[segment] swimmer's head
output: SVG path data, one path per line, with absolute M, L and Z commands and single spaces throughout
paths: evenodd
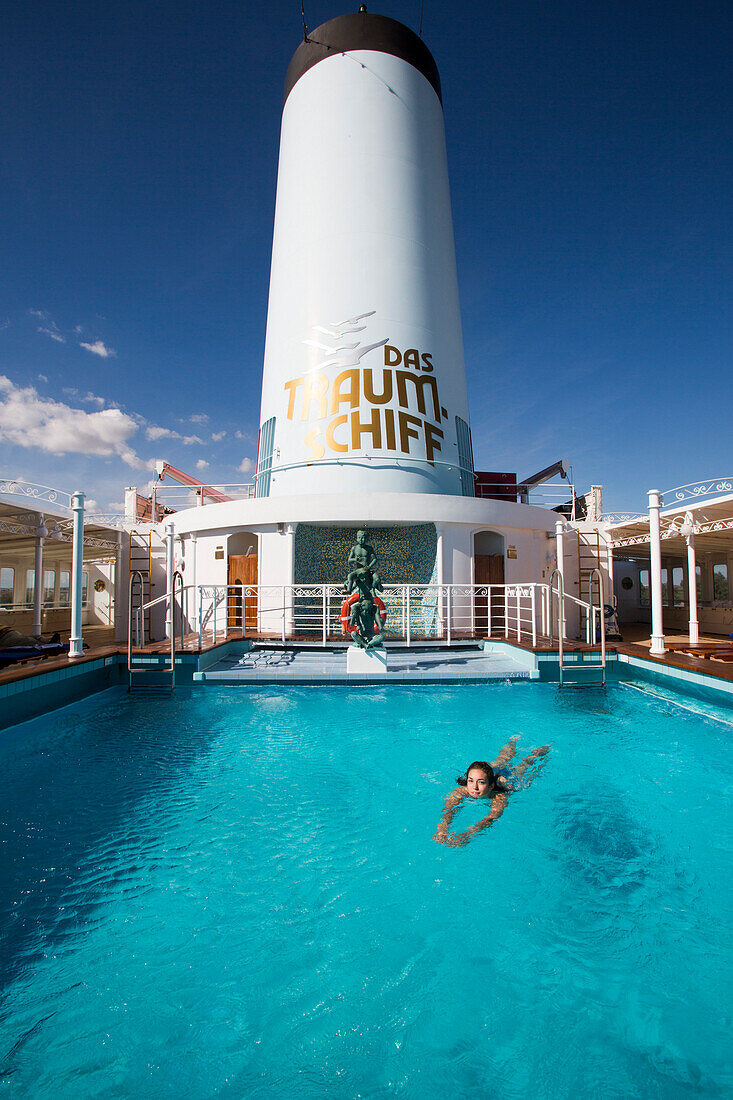
M 484 797 L 498 789 L 494 772 L 490 764 L 484 761 L 475 761 L 469 765 L 465 776 L 458 777 L 457 781 L 459 785 L 466 787 L 469 797 L 476 798 Z

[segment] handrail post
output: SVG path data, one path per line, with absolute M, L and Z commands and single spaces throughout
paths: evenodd
M 284 645 L 286 638 L 286 619 L 285 596 L 285 585 L 283 585 L 281 595 L 282 614 L 281 633 L 281 640 Z
M 536 612 L 536 598 L 535 585 L 533 584 L 530 591 L 531 599 L 532 636 L 532 643 L 534 649 L 537 645 Z
M 322 633 L 323 645 L 325 648 L 327 641 L 327 587 L 325 584 L 321 586 L 322 588 Z
M 408 583 L 406 594 L 406 632 L 407 646 L 411 647 L 411 620 L 410 597 L 410 586 Z
M 520 594 L 521 590 L 519 586 L 517 586 L 516 593 L 516 605 L 517 627 L 517 640 L 521 642 L 521 596 Z
M 451 643 L 451 627 L 452 623 L 451 594 L 452 585 L 447 585 L 447 610 L 446 614 L 447 628 L 447 642 L 449 646 Z
M 199 585 L 198 588 L 198 648 L 200 652 L 202 647 L 203 623 L 203 586 Z
M 491 639 L 492 633 L 492 610 L 491 606 L 492 588 L 491 584 L 487 584 L 487 637 Z
M 504 590 L 504 610 L 505 616 L 504 633 L 505 639 L 508 640 L 509 634 L 509 595 L 508 586 L 505 585 Z

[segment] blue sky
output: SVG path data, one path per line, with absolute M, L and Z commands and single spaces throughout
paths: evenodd
M 641 3 L 622 0 L 514 0 L 446 5 L 424 0 L 423 35 L 441 71 L 476 467 L 528 474 L 558 458 L 570 458 L 578 487 L 601 482 L 607 509 L 644 507 L 646 490 L 731 472 L 731 233 L 730 49 L 733 9 L 728 1 Z M 0 473 L 87 492 L 103 510 L 120 503 L 124 484 L 146 484 L 151 459 L 161 457 L 212 482 L 246 482 L 255 456 L 283 79 L 301 35 L 299 0 L 253 3 L 46 3 L 32 0 L 6 9 L 0 55 L 2 177 L 0 219 Z M 421 0 L 392 0 L 372 9 L 417 27 Z M 328 0 L 305 0 L 309 27 L 350 9 Z

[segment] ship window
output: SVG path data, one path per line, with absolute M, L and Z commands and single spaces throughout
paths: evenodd
M 25 604 L 28 607 L 32 607 L 34 602 L 35 570 L 36 569 L 32 568 L 26 570 Z
M 474 483 L 474 467 L 470 429 L 467 423 L 460 417 L 456 417 L 456 429 L 462 496 L 475 496 Z
M 642 569 L 639 573 L 639 588 L 640 592 L 639 599 L 640 606 L 650 606 L 650 600 L 649 575 L 649 569 Z
M 82 605 L 87 607 L 88 589 L 88 573 L 83 571 L 82 576 Z
M 70 571 L 60 570 L 59 589 L 59 605 L 63 607 L 68 607 L 70 603 Z
M 673 600 L 675 607 L 681 607 L 685 605 L 684 576 L 684 571 L 683 567 L 679 566 L 672 569 Z
M 669 604 L 669 596 L 668 573 L 667 568 L 661 568 L 661 575 L 662 604 L 665 606 Z
M 724 563 L 715 563 L 712 568 L 713 580 L 713 597 L 715 601 L 729 600 L 728 566 Z
M 257 474 L 256 491 L 256 497 L 268 497 L 270 492 L 271 474 L 273 455 L 276 418 L 272 417 L 264 423 L 261 429 L 260 438 L 259 458 Z
M 15 570 L 11 567 L 3 567 L 0 571 L 0 606 L 10 606 L 13 604 L 14 592 Z
M 55 588 L 55 570 L 45 570 L 43 576 L 43 585 L 42 602 L 44 607 L 52 606 L 54 602 Z

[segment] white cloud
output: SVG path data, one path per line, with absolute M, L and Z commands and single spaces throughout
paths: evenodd
M 196 463 L 196 469 L 201 471 L 206 469 L 210 466 L 209 462 L 203 459 L 199 459 Z
M 4 331 L 5 330 L 9 327 L 11 323 L 9 319 L 4 319 L 6 320 L 0 321 L 0 331 Z
M 188 420 L 192 423 L 206 423 L 209 419 L 209 415 L 201 413 L 196 414 L 192 414 Z
M 212 442 L 218 442 L 222 440 L 228 433 L 224 430 L 219 432 L 213 433 L 211 437 Z
M 74 330 L 73 330 L 76 335 L 82 335 L 84 330 L 82 325 L 78 324 L 74 327 Z
M 254 469 L 254 465 L 253 461 L 249 458 L 244 458 L 240 464 L 237 468 L 238 471 L 244 473 L 250 473 Z
M 116 352 L 113 348 L 108 348 L 101 340 L 97 340 L 92 344 L 81 341 L 79 346 L 98 356 L 103 358 L 116 357 Z
M 59 332 L 53 329 L 41 326 L 36 330 L 40 333 L 48 336 L 54 341 L 62 343 L 66 343 L 66 338 Z
M 196 444 L 200 445 L 204 445 L 204 440 L 199 437 L 195 435 L 189 436 L 183 436 L 182 439 L 183 443 L 188 446 Z
M 105 403 L 105 399 L 101 397 L 95 395 L 90 392 L 86 392 L 88 393 L 81 399 L 86 403 L 94 403 L 102 407 Z
M 239 440 L 245 440 L 249 438 L 247 434 L 243 433 L 238 429 L 235 433 L 235 438 Z
M 147 469 L 150 464 L 137 456 L 127 441 L 139 429 L 136 421 L 118 409 L 113 408 L 92 412 L 73 408 L 61 402 L 41 397 L 34 387 L 17 387 L 8 377 L 0 376 L 0 439 L 21 447 L 35 447 L 53 454 L 78 453 L 109 457 L 117 456 L 130 466 L 137 469 Z
M 175 438 L 180 439 L 181 437 L 179 433 L 173 430 L 158 426 L 152 425 L 146 429 L 146 436 L 148 440 L 156 440 L 164 438 Z
M 48 377 L 45 375 L 41 373 L 40 372 L 37 376 L 39 381 L 43 382 L 44 383 L 48 383 Z
M 92 498 L 87 498 L 89 499 L 85 499 L 85 513 L 94 513 L 99 512 L 99 505 L 96 499 Z

